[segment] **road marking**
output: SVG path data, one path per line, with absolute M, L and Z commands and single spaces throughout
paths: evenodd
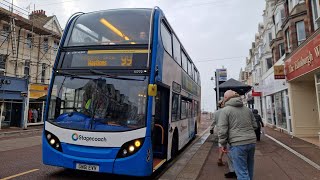
M 270 139 L 274 141 L 286 149 L 300 158 L 312 166 L 318 170 L 320 170 L 320 166 L 306 157 L 294 150 L 288 146 L 284 144 L 276 139 L 266 134 L 264 135 L 266 136 Z
M 0 179 L 1 180 L 7 180 L 20 176 L 30 173 L 40 170 L 38 169 L 34 169 L 32 170 L 31 170 L 24 172 L 14 175 L 4 178 Z

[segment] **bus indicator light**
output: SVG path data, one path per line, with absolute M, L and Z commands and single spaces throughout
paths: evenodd
M 140 147 L 141 144 L 139 140 L 136 140 L 135 142 L 135 146 L 138 147 Z

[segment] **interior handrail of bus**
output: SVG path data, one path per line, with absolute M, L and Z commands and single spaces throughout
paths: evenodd
M 164 128 L 159 124 L 155 124 L 155 126 L 160 127 L 162 132 L 161 144 L 164 144 Z

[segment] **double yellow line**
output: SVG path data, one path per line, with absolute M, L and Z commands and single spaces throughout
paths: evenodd
M 40 170 L 38 169 L 34 169 L 24 172 L 14 175 L 0 179 L 1 180 L 7 180 L 12 179 L 16 177 L 24 175 L 30 173 Z

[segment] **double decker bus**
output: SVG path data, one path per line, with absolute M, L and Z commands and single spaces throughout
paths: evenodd
M 47 165 L 63 167 L 65 168 L 134 176 L 149 176 L 166 162 L 176 157 L 180 150 L 188 144 L 195 136 L 200 118 L 200 74 L 159 7 L 151 8 L 116 9 L 87 13 L 77 13 L 70 18 L 67 24 L 59 46 L 49 88 L 45 113 L 44 131 L 42 140 L 43 156 L 43 163 Z

